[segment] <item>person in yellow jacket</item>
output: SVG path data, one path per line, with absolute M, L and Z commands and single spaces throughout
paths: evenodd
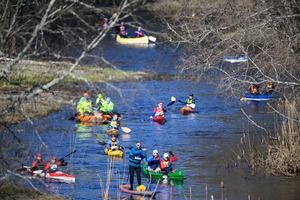
M 77 104 L 77 112 L 81 114 L 81 115 L 88 114 L 93 114 L 93 107 L 92 102 L 90 98 L 89 93 L 86 91 L 85 91 Z
M 105 98 L 107 99 L 103 99 L 103 101 L 101 103 L 100 111 L 104 113 L 109 113 L 113 112 L 114 108 L 114 104 L 111 100 L 110 97 Z

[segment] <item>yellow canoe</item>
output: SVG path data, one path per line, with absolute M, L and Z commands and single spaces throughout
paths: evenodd
M 105 148 L 107 149 L 104 150 L 106 155 L 119 157 L 123 157 L 123 151 L 121 150 L 113 150 Z
M 129 45 L 131 44 L 136 45 L 143 44 L 147 44 L 149 43 L 149 39 L 148 36 L 141 37 L 137 38 L 123 38 L 118 35 L 117 34 L 116 41 L 120 44 Z

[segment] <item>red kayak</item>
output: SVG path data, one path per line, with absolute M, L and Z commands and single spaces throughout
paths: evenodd
M 182 114 L 183 115 L 187 115 L 194 112 L 196 111 L 192 108 L 188 106 L 183 106 L 180 110 Z
M 130 186 L 130 184 L 122 184 L 124 185 L 120 185 L 120 189 L 122 192 L 131 194 L 136 195 L 151 197 L 155 198 L 155 196 L 157 192 L 153 191 L 139 191 L 129 190 Z
M 26 167 L 33 176 L 44 177 L 47 179 L 58 182 L 73 183 L 75 183 L 75 176 L 59 171 L 47 173 L 44 173 L 43 170 L 40 170 L 30 171 L 30 167 L 24 166 L 25 169 Z
M 153 121 L 158 123 L 162 125 L 163 124 L 167 121 L 166 120 L 164 116 L 158 115 L 160 116 L 154 116 L 152 119 Z

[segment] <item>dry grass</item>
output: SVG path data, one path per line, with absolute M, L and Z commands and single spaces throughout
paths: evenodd
M 279 175 L 292 176 L 299 175 L 300 171 L 300 128 L 299 113 L 296 106 L 296 102 L 291 102 L 287 101 L 280 102 L 280 109 L 281 113 L 288 117 L 282 119 L 282 123 L 280 127 L 275 134 L 275 136 L 264 137 L 260 139 L 260 143 L 254 142 L 250 140 L 249 136 L 244 134 L 241 140 L 242 147 L 240 152 L 237 158 L 245 160 L 248 164 L 253 173 L 255 173 L 259 170 L 263 170 L 266 174 L 275 175 Z

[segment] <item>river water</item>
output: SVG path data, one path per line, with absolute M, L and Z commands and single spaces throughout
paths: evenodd
M 148 81 L 117 83 L 113 83 L 113 87 L 99 83 L 98 87 L 103 89 L 113 100 L 119 112 L 125 115 L 122 125 L 132 128 L 132 132 L 128 134 L 122 133 L 119 138 L 120 142 L 127 147 L 133 146 L 137 140 L 141 141 L 149 156 L 154 148 L 161 154 L 172 150 L 177 156 L 178 160 L 173 167 L 183 169 L 185 173 L 185 180 L 181 182 L 158 183 L 157 188 L 159 192 L 156 199 L 172 199 L 176 200 L 187 199 L 206 199 L 212 195 L 217 199 L 230 199 L 234 200 L 247 199 L 248 194 L 253 199 L 299 199 L 300 191 L 300 178 L 295 178 L 260 176 L 252 176 L 246 167 L 234 167 L 232 153 L 237 150 L 243 132 L 248 132 L 250 126 L 241 112 L 241 107 L 262 125 L 273 127 L 274 115 L 268 111 L 267 104 L 241 104 L 237 99 L 225 97 L 210 81 L 194 82 L 188 80 Z M 30 148 L 32 153 L 36 151 L 42 151 L 46 159 L 52 154 L 62 156 L 74 149 L 78 151 L 66 159 L 69 163 L 63 170 L 76 176 L 76 184 L 46 183 L 49 190 L 75 199 L 85 200 L 102 199 L 108 181 L 110 199 L 129 199 L 129 195 L 120 192 L 118 188 L 119 183 L 128 183 L 128 151 L 123 159 L 117 159 L 111 160 L 103 153 L 104 147 L 97 142 L 96 136 L 108 139 L 104 132 L 106 126 L 86 126 L 77 124 L 69 119 L 73 112 L 73 108 L 66 106 L 60 112 L 52 114 L 46 117 L 34 120 L 34 126 L 26 122 L 12 127 Z M 158 45 L 151 48 L 133 48 L 116 45 L 112 39 L 108 38 L 104 43 L 102 49 L 95 50 L 93 54 L 103 56 L 121 69 L 128 70 L 139 70 L 162 73 L 177 73 L 174 67 L 177 63 L 180 52 L 168 47 Z M 196 98 L 198 112 L 183 117 L 179 111 L 181 104 L 177 103 L 167 108 L 167 122 L 162 126 L 148 119 L 157 102 L 161 101 L 167 104 L 172 96 L 183 100 L 192 92 Z M 142 182 L 153 190 L 157 184 L 155 180 L 151 182 L 144 176 Z M 257 129 L 251 129 L 250 138 L 263 134 Z M 226 185 L 222 190 L 220 186 L 221 181 Z M 107 178 L 109 173 L 111 173 L 111 179 Z M 29 164 L 32 158 L 27 158 Z M 94 59 L 88 62 L 96 62 Z M 34 183 L 39 186 L 40 182 Z M 111 164 L 112 171 L 109 170 Z

